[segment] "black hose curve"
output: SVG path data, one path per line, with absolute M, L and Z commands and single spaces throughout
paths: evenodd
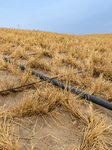
M 95 103 L 108 109 L 112 110 L 112 103 L 108 102 L 96 97 L 91 95 L 79 90 L 69 86 L 67 86 L 64 84 L 56 80 L 52 79 L 51 79 L 43 74 L 37 72 L 31 69 L 32 75 L 35 75 L 41 78 L 42 79 L 50 80 L 53 84 L 62 88 L 63 89 L 67 88 L 67 92 L 69 90 L 73 93 L 77 94 L 77 95 L 81 94 L 83 98 Z M 13 62 L 13 61 L 4 56 L 3 55 L 4 60 L 11 62 Z M 16 64 L 19 65 L 22 70 L 25 70 L 25 66 L 20 64 Z

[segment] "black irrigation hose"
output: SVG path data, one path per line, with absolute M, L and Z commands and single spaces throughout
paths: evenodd
M 1 93 L 2 93 L 10 91 L 14 91 L 14 90 L 18 89 L 32 85 L 33 85 L 37 83 L 42 82 L 53 79 L 59 78 L 58 75 L 57 77 L 53 77 L 48 79 L 41 80 L 37 82 L 35 82 L 21 86 L 9 89 L 1 91 L 0 92 Z M 78 71 L 80 72 L 76 72 L 78 73 L 82 73 L 82 71 Z M 59 77 L 62 77 L 67 76 L 65 75 L 61 76 Z M 87 71 L 89 70 L 85 70 L 85 72 Z M 76 74 L 75 72 L 74 74 Z
M 18 89 L 32 85 L 37 84 L 35 83 L 43 82 L 49 80 L 58 78 L 66 76 L 67 75 L 63 75 L 63 76 L 58 77 L 60 76 L 58 76 L 47 79 L 38 81 L 39 82 L 35 82 L 21 86 L 9 89 L 1 91 L 0 92 L 1 93 L 8 92 L 9 91 L 13 91 L 17 89 Z M 91 71 L 89 70 L 85 70 L 84 72 Z M 82 73 L 82 71 L 78 71 L 80 72 L 76 72 L 78 73 Z M 9 62 L 11 62 L 13 61 L 9 59 Z M 29 55 L 33 55 L 35 54 L 31 54 Z M 37 54 L 39 53 L 34 53 Z M 74 74 L 76 74 L 75 72 Z M 6 59 L 6 61 L 7 61 L 7 60 Z
M 69 86 L 67 86 L 64 84 L 60 82 L 53 79 L 50 79 L 50 78 L 46 76 L 31 69 L 32 73 L 32 75 L 35 75 L 41 77 L 39 78 L 46 80 L 44 79 L 49 80 L 53 83 L 53 84 L 62 88 L 63 89 L 67 88 L 67 92 L 69 90 L 73 93 L 77 94 L 77 95 L 81 94 L 83 96 L 81 97 L 97 104 L 106 108 L 112 110 L 112 103 L 105 101 L 96 97 L 86 93 L 82 91 L 81 91 Z M 19 65 L 22 70 L 25 70 L 25 66 L 20 64 L 16 64 Z M 6 61 L 13 62 L 13 61 L 4 56 L 3 57 Z

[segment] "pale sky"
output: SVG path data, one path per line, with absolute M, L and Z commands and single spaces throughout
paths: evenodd
M 31 30 L 35 29 L 36 30 L 53 32 L 69 34 L 81 35 L 82 34 L 95 34 L 112 33 L 112 0 L 17 0 L 1 0 L 0 3 L 0 28 L 13 28 L 18 29 L 18 25 L 19 25 L 19 29 L 26 29 Z

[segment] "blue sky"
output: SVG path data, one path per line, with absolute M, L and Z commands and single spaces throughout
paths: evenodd
M 37 30 L 55 32 L 59 33 L 72 34 L 78 35 L 85 34 L 95 34 L 112 33 L 112 0 L 17 0 L 1 0 L 0 3 L 0 29 L 1 27 L 8 28 L 13 28 L 18 29 L 18 23 L 20 29 Z

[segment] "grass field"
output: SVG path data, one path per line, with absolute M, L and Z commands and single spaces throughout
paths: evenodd
M 42 82 L 27 87 L 18 89 L 11 91 L 0 93 L 0 150 L 74 150 L 112 150 L 112 117 L 111 110 L 107 110 L 107 109 L 92 103 L 82 98 L 81 95 L 76 95 L 66 90 L 60 88 L 47 81 Z M 38 31 L 22 30 L 0 28 L 0 91 L 20 86 L 31 83 L 40 81 L 40 78 L 32 75 L 30 69 L 37 71 L 49 77 L 58 77 L 56 80 L 104 100 L 112 103 L 112 34 L 88 35 L 72 35 Z M 10 63 L 3 60 L 3 56 L 5 56 L 12 59 L 14 63 Z M 15 63 L 26 65 L 26 68 L 23 72 Z M 77 72 L 82 71 L 82 74 Z

